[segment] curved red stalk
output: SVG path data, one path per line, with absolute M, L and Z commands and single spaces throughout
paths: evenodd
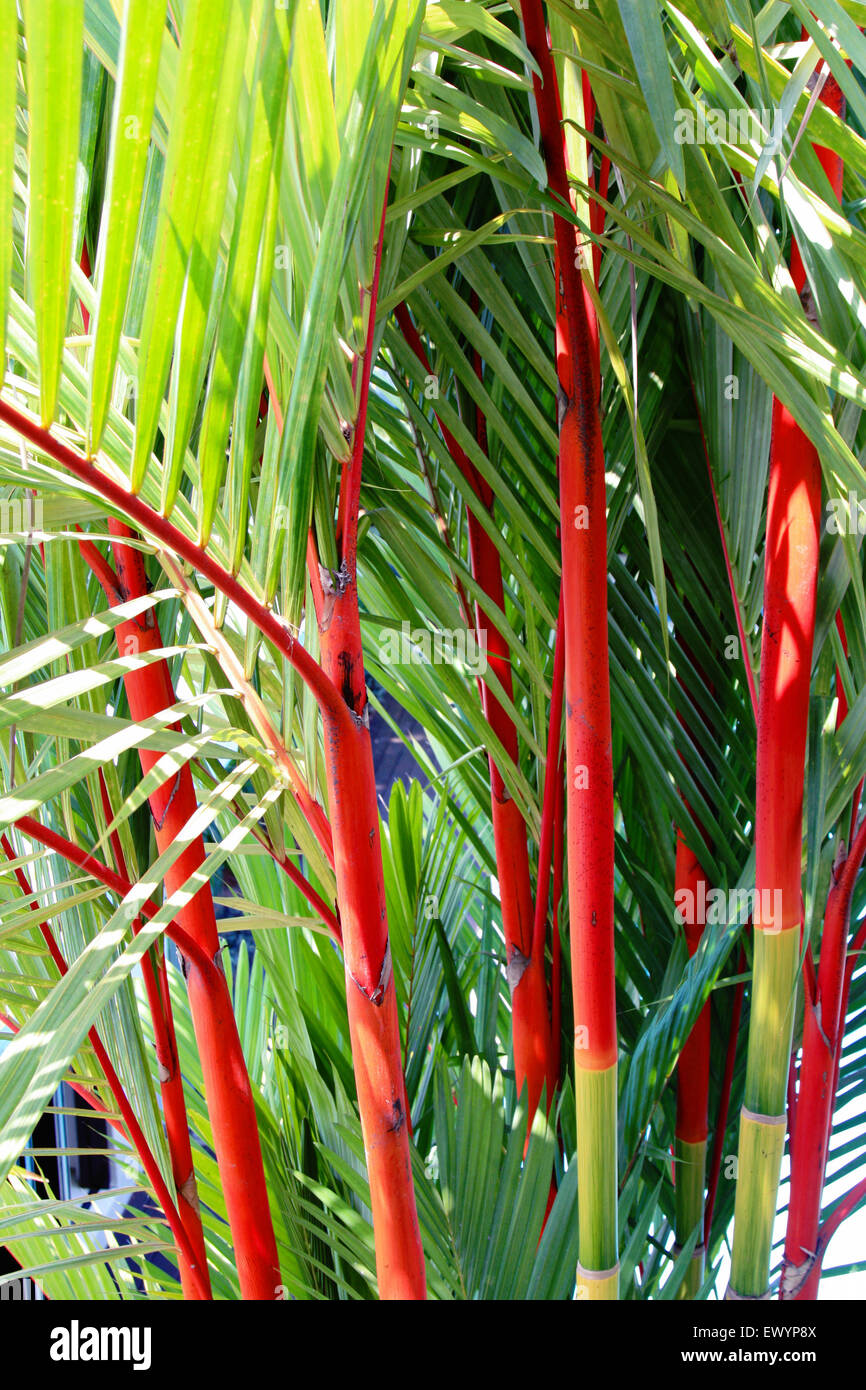
M 227 1165 L 226 1197 L 230 1217 L 238 1229 L 238 1263 L 243 1297 L 273 1299 L 280 1280 L 273 1230 L 268 1207 L 252 1097 L 239 1043 L 230 1069 L 220 1065 L 220 1053 L 236 1029 L 226 988 L 230 1017 L 218 1027 L 213 1005 L 198 970 L 190 975 L 189 989 L 193 1016 L 210 1015 L 214 1028 L 203 1025 L 199 1042 L 208 1089 L 214 1095 L 213 1128 Z M 73 475 L 195 567 L 253 620 L 307 681 L 319 701 L 330 708 L 338 724 L 344 716 L 336 690 L 284 625 L 203 549 L 192 542 L 164 518 L 22 412 L 0 400 L 0 417 L 25 438 L 69 470 Z M 157 666 L 147 687 L 160 702 L 153 707 L 158 710 L 175 701 L 164 688 Z M 145 634 L 158 629 L 141 629 L 134 623 L 125 625 L 136 642 L 148 640 Z M 210 936 L 206 906 L 200 919 L 205 940 Z M 197 914 L 201 891 L 184 912 Z M 196 853 L 194 844 L 181 857 L 188 864 Z M 160 795 L 168 813 L 172 793 Z M 162 643 L 151 636 L 148 650 Z M 211 943 L 218 949 L 214 925 Z
M 116 574 L 96 546 L 82 535 L 78 542 L 79 551 L 82 557 L 91 570 L 97 577 L 112 606 L 116 606 L 123 602 L 123 597 L 119 580 Z M 80 527 L 75 528 L 80 531 Z
M 188 1120 L 178 1056 L 164 952 L 159 945 L 142 958 L 141 965 L 152 1021 L 166 1133 L 180 1216 L 198 1258 L 198 1266 L 209 1290 L 206 1249 L 200 1214 Z M 110 838 L 116 871 L 125 878 L 129 878 L 119 834 L 115 831 Z M 103 808 L 108 825 L 114 819 L 103 771 L 99 768 L 99 779 Z M 181 1285 L 186 1298 L 196 1297 L 185 1259 L 180 1262 Z M 156 958 L 160 975 L 158 983 L 150 954 Z M 133 926 L 134 935 L 141 929 L 137 919 Z
M 862 821 L 849 854 L 831 886 L 824 922 L 815 1000 L 806 999 L 796 1130 L 792 1146 L 790 1202 L 780 1296 L 786 1299 L 815 1299 L 820 1273 L 814 1257 L 818 1248 L 820 1212 L 830 1138 L 838 1058 L 841 1048 L 844 1019 L 842 1003 L 845 992 L 845 965 L 852 892 L 866 852 L 866 820 Z
M 227 1086 L 243 1095 L 244 1089 L 249 1093 L 249 1081 L 237 1031 L 231 999 L 224 972 L 198 942 L 174 921 L 164 928 L 165 933 L 177 946 L 182 955 L 183 967 L 191 999 L 191 1008 L 205 1013 L 208 1020 L 208 1030 L 205 1040 L 225 1073 Z M 123 898 L 135 886 L 111 870 L 87 852 L 29 816 L 23 816 L 15 822 L 17 828 L 28 837 L 51 849 L 101 882 Z M 240 1270 L 242 1289 L 249 1288 L 255 1277 L 264 1280 L 264 1272 L 255 1273 L 246 1262 Z M 149 920 L 157 910 L 153 902 L 149 901 L 141 907 L 141 915 Z M 178 1221 L 185 1249 L 191 1253 L 182 1224 Z M 209 1070 L 202 1061 L 206 1089 Z M 276 1285 L 262 1297 L 274 1298 Z
M 169 552 L 174 552 L 194 567 L 249 618 L 304 680 L 320 707 L 341 727 L 351 726 L 351 720 L 336 688 L 286 625 L 205 550 L 125 487 L 98 469 L 80 453 L 58 440 L 31 417 L 0 399 L 0 419 L 63 467 L 141 529 L 153 537 Z
M 177 1244 L 188 1298 L 191 1294 L 199 1299 L 207 1301 L 211 1297 L 206 1265 L 202 1265 L 200 1256 L 175 1205 L 161 1172 L 96 1027 L 88 1030 L 88 1038 L 103 1072 L 132 1144 L 145 1171 Z M 39 929 L 60 976 L 68 974 L 68 967 L 48 924 L 40 921 Z M 23 892 L 30 898 L 34 894 L 22 868 L 16 868 L 15 875 Z M 5 833 L 0 839 L 4 852 L 11 861 L 17 857 Z M 39 916 L 38 904 L 31 901 L 31 910 Z

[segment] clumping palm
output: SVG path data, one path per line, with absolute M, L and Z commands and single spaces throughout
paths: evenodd
M 859 1268 L 826 1259 L 832 1236 L 866 1199 L 864 1071 L 866 611 L 858 495 L 865 495 L 866 6 L 835 0 L 762 5 L 755 0 L 594 0 L 591 6 L 527 0 L 0 0 L 0 1031 L 0 1294 L 36 1289 L 51 1299 L 813 1300 Z

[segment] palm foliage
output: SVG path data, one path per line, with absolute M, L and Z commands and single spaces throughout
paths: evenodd
M 431 1298 L 572 1298 L 579 1245 L 568 890 L 554 871 L 541 960 L 551 984 L 557 1091 L 534 1116 L 519 1083 L 490 781 L 493 763 L 522 822 L 537 896 L 547 762 L 560 763 L 559 719 L 549 738 L 561 574 L 554 214 L 573 222 L 601 340 L 599 393 L 605 460 L 615 856 L 619 1294 L 624 1299 L 722 1296 L 734 1206 L 738 1119 L 747 1074 L 734 1006 L 742 981 L 748 1018 L 754 941 L 743 914 L 709 923 L 693 957 L 674 911 L 676 829 L 725 898 L 755 885 L 755 729 L 773 397 L 783 403 L 820 452 L 824 505 L 866 494 L 863 460 L 866 128 L 866 6 L 845 0 L 548 3 L 573 202 L 568 211 L 549 189 L 520 6 L 481 0 L 39 0 L 0 0 L 0 318 L 6 353 L 0 429 L 1 822 L 10 851 L 0 867 L 0 1014 L 9 1039 L 0 1059 L 0 1242 L 52 1297 L 178 1296 L 173 1232 L 125 1198 L 152 1187 L 122 1125 L 111 1141 L 125 1179 L 107 1216 L 51 1190 L 22 1158 L 35 1125 L 66 1080 L 117 1119 L 116 1099 L 88 1035 L 96 1026 L 164 1181 L 174 1191 L 154 1033 L 140 964 L 165 962 L 213 1296 L 241 1296 L 202 1062 L 178 955 L 165 936 L 195 892 L 210 894 L 254 945 L 221 952 L 252 1092 L 284 1297 L 366 1299 L 378 1294 L 368 1169 L 358 1107 L 358 1060 L 337 933 L 351 907 L 321 824 L 340 814 L 316 664 L 328 671 L 327 614 L 344 595 L 355 505 L 359 623 L 372 706 L 391 719 L 382 691 L 424 728 L 411 744 L 419 775 L 380 804 L 381 857 L 420 1238 Z M 818 961 L 834 860 L 851 840 L 866 763 L 866 605 L 859 534 L 822 528 L 804 798 L 802 957 Z M 675 1085 L 680 1052 L 710 1001 L 709 1129 L 722 1174 L 705 1230 L 675 1231 Z M 856 1186 L 866 1160 L 861 1042 L 866 972 L 852 971 L 828 1173 Z M 514 758 L 487 711 L 470 655 L 476 608 L 507 648 L 511 691 L 491 666 L 483 679 L 517 733 Z M 197 807 L 170 846 L 158 845 L 149 798 L 171 792 L 188 767 Z M 98 571 L 117 562 L 119 521 L 146 564 L 147 592 L 108 598 Z M 125 893 L 41 843 L 20 822 L 26 816 L 129 879 Z M 703 143 L 679 142 L 675 129 L 706 111 L 772 115 Z M 166 661 L 173 698 L 136 719 L 127 682 Z M 473 565 L 472 527 L 488 536 L 504 576 L 501 607 Z M 847 97 L 847 120 L 810 98 L 809 78 L 823 60 Z M 161 642 L 150 650 L 116 641 L 123 623 L 155 621 Z M 844 157 L 842 205 L 836 202 L 814 146 Z M 804 308 L 787 267 L 793 233 L 812 289 Z M 800 979 L 794 1012 L 794 1092 L 805 1005 Z M 188 876 L 181 856 L 203 835 L 206 855 Z M 689 1262 L 704 1245 L 706 1278 L 689 1287 Z M 61 976 L 40 924 L 58 941 L 70 970 Z M 851 922 L 863 912 L 863 882 L 853 889 Z

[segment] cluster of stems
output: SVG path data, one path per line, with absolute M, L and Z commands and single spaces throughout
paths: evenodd
M 0 400 L 0 417 L 36 448 L 59 463 L 164 550 L 189 564 L 242 612 L 301 676 L 315 695 L 325 722 L 333 840 L 345 957 L 350 1031 L 373 1203 L 380 1296 L 386 1298 L 423 1297 L 426 1285 L 412 1182 L 393 975 L 390 966 L 371 747 L 363 704 L 357 712 L 331 677 L 296 640 L 286 625 L 211 555 L 144 502 L 14 406 Z M 223 971 L 218 970 L 216 986 L 205 968 L 218 956 L 218 941 L 207 936 L 207 907 L 189 922 L 204 938 L 182 928 L 194 1025 L 197 1012 L 204 1022 L 196 1029 L 214 1135 L 244 1298 L 275 1299 L 280 1281 L 251 1093 L 239 1046 L 232 1063 L 230 1042 L 238 1035 Z M 360 649 L 355 585 L 328 647 L 335 675 L 341 672 L 353 640 Z M 174 704 L 170 690 L 151 692 L 156 710 Z M 156 633 L 148 639 L 137 629 L 134 639 L 148 641 L 150 651 L 163 645 Z M 195 807 L 185 806 L 175 829 L 182 829 Z M 197 851 L 194 842 L 184 853 L 193 859 Z M 118 538 L 116 544 L 123 553 L 132 549 Z M 186 878 L 196 865 L 190 861 L 182 871 Z M 358 666 L 355 682 L 363 682 L 363 666 Z M 155 820 L 172 809 L 161 805 Z M 191 903 L 198 910 L 201 893 Z M 177 802 L 179 782 L 172 791 Z
M 577 1297 L 593 1301 L 619 1296 L 616 997 L 614 941 L 614 807 L 608 632 L 608 545 L 598 326 L 585 274 L 600 275 L 600 246 L 593 245 L 592 271 L 582 271 L 558 85 L 542 0 L 520 0 L 549 189 L 553 200 L 561 577 L 535 893 L 532 886 L 528 826 L 495 756 L 488 759 L 491 810 L 511 1005 L 516 1088 L 527 1095 L 529 1127 L 544 1094 L 550 1107 L 559 1081 L 560 981 L 559 902 L 567 862 L 572 973 L 579 1226 Z M 337 570 L 325 570 L 311 526 L 306 557 L 322 662 L 318 663 L 251 588 L 138 496 L 8 402 L 0 401 L 0 419 L 99 496 L 110 510 L 110 560 L 84 535 L 79 548 L 112 606 L 146 595 L 148 584 L 139 536 L 153 544 L 236 689 L 242 688 L 250 718 L 288 774 L 291 790 L 336 874 L 337 905 L 332 911 L 277 846 L 266 845 L 328 925 L 343 952 L 348 1026 L 370 1187 L 380 1297 L 425 1299 L 426 1275 L 412 1176 L 409 1109 L 402 1064 L 398 1004 L 391 961 L 357 581 L 361 485 L 390 169 L 370 282 L 361 289 L 367 329 L 351 373 L 356 405 L 341 466 L 336 528 Z M 860 793 L 855 797 L 850 849 L 839 856 L 827 906 L 818 970 L 806 968 L 803 1049 L 798 1088 L 790 1086 L 792 1029 L 804 933 L 801 882 L 803 798 L 819 547 L 821 476 L 817 451 L 779 399 L 773 401 L 760 689 L 757 699 L 756 902 L 782 900 L 781 919 L 755 920 L 748 1061 L 742 1110 L 730 1298 L 767 1298 L 772 1236 L 786 1128 L 792 1116 L 792 1188 L 781 1297 L 815 1298 L 823 1251 L 834 1230 L 864 1194 L 856 1187 L 821 1227 L 821 1207 L 848 994 L 864 927 L 848 950 L 853 885 L 866 852 L 866 819 L 854 834 Z M 180 952 L 242 1297 L 272 1300 L 282 1285 L 252 1090 L 225 977 L 210 886 L 206 883 L 184 902 L 165 931 Z M 187 1299 L 212 1296 L 164 954 L 158 943 L 141 963 L 155 1043 L 174 1193 L 161 1175 L 96 1028 L 89 1035 L 125 1132 L 136 1150 L 177 1243 L 180 1280 Z M 680 1296 L 696 1298 L 701 1288 L 730 1097 L 743 988 L 738 986 L 711 1159 L 707 1170 L 711 1006 L 707 1002 L 679 1055 L 675 1155 L 676 1241 L 700 1235 Z M 232 604 L 304 681 L 318 703 L 324 727 L 328 817 L 303 781 L 231 650 L 222 640 L 181 560 Z M 444 443 L 473 495 L 467 510 L 470 569 L 480 596 L 472 613 L 458 583 L 465 620 L 475 627 L 496 682 L 478 677 L 482 711 L 507 760 L 520 766 L 511 653 L 503 633 L 506 589 L 499 551 L 489 532 L 495 493 L 441 419 Z M 165 876 L 165 894 L 176 893 L 206 863 L 204 840 L 187 832 L 198 806 L 191 768 L 186 762 L 148 795 L 157 850 L 185 842 Z M 62 856 L 121 897 L 133 889 L 119 835 L 110 834 L 114 869 L 31 817 L 22 817 L 15 831 Z M 165 658 L 125 671 L 123 683 L 131 718 L 140 725 L 177 704 Z M 159 622 L 152 608 L 115 628 L 121 656 L 163 651 Z M 676 889 L 701 902 L 708 883 L 699 859 L 677 831 Z M 422 370 L 431 371 L 422 339 L 405 303 L 395 319 Z M 817 150 L 838 199 L 843 167 L 837 155 Z M 265 361 L 266 405 L 281 432 L 283 414 Z M 38 925 L 59 974 L 68 967 L 47 923 Z M 790 272 L 800 294 L 807 276 L 795 243 Z M 839 113 L 844 99 L 831 79 L 820 98 Z M 703 925 L 686 922 L 688 955 L 699 949 Z M 476 410 L 476 444 L 487 453 L 486 421 Z M 594 101 L 584 73 L 586 125 L 593 125 Z M 141 750 L 142 774 L 152 772 L 161 755 Z M 603 214 L 597 197 L 589 215 L 596 241 Z M 100 773 L 102 811 L 114 820 L 105 780 Z M 553 917 L 551 981 L 546 964 L 548 919 Z M 611 167 L 606 155 L 598 179 L 603 199 Z M 78 1088 L 98 1111 L 107 1108 L 99 1094 Z M 15 868 L 21 892 L 34 897 L 22 867 Z
M 121 1119 L 114 1118 L 96 1093 L 72 1080 L 71 1086 L 98 1113 L 102 1114 L 129 1141 L 138 1157 L 176 1241 L 181 1283 L 186 1300 L 208 1300 L 211 1296 L 209 1277 L 191 1156 L 185 1149 L 176 1129 L 168 1133 L 178 1201 L 176 1205 L 96 1026 L 90 1029 L 87 1035 Z M 146 959 L 144 974 L 154 1018 L 158 1057 L 163 1078 L 163 1095 L 168 1116 L 170 1109 L 176 1122 L 182 1118 L 188 1151 L 189 1137 L 181 1082 L 178 1099 L 177 1087 L 170 1084 L 179 1079 L 173 1033 L 167 989 L 156 1004 L 157 988 L 151 962 Z M 28 816 L 16 823 L 21 833 L 64 854 L 72 863 L 76 860 L 66 852 L 69 845 L 58 836 L 44 835 L 42 827 Z M 39 930 L 60 978 L 68 973 L 68 964 L 47 921 L 39 923 Z M 31 886 L 21 866 L 15 868 L 15 877 L 24 895 L 29 898 L 32 912 L 39 915 Z M 17 855 L 5 833 L 0 839 L 7 860 L 14 862 Z M 4 1021 L 13 1033 L 18 1031 L 18 1024 L 4 1016 Z M 175 1063 L 174 1074 L 164 1074 L 172 1059 Z M 166 1026 L 158 1033 L 156 1019 L 161 1018 Z M 183 1182 L 178 1182 L 178 1172 L 187 1174 Z

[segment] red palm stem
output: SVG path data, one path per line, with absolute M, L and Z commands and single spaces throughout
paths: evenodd
M 150 952 L 142 958 L 142 972 L 151 1015 L 167 1139 L 180 1215 L 208 1285 L 207 1258 L 201 1220 L 182 1076 L 180 1070 L 164 953 L 158 944 L 153 950 L 161 978 L 157 980 Z M 119 835 L 115 830 L 110 837 L 116 872 L 128 880 L 129 876 Z M 104 812 L 108 823 L 113 821 L 113 813 L 103 772 L 99 768 L 99 781 Z M 193 1296 L 184 1260 L 181 1264 L 181 1280 L 186 1298 Z M 137 918 L 133 925 L 134 935 L 140 930 L 140 922 Z
M 600 413 L 600 361 L 598 327 L 590 293 L 580 272 L 557 81 L 541 0 L 520 0 L 526 39 L 538 69 L 533 85 L 549 188 L 563 210 L 554 216 L 555 251 L 554 264 L 558 398 L 562 597 L 564 618 L 567 797 L 567 852 L 574 1008 L 580 1226 L 579 1294 L 590 1297 L 616 1298 L 618 1275 L 616 1136 L 612 1123 L 616 1089 L 617 1041 L 614 936 L 614 812 L 607 593 L 608 574 L 606 477 Z M 588 1124 L 590 1109 L 603 1105 L 605 1117 L 594 1135 Z M 597 1222 L 587 1220 L 591 1211 L 601 1213 Z
M 318 616 L 323 666 L 317 677 L 334 695 L 320 702 L 325 726 L 326 765 L 345 968 L 347 1006 L 354 1072 L 369 1176 L 380 1298 L 422 1300 L 426 1298 L 426 1274 L 413 1185 L 408 1128 L 408 1106 L 401 1057 L 398 1011 L 388 931 L 375 776 L 370 736 L 357 584 L 357 529 L 370 376 L 372 372 L 379 276 L 389 183 L 388 179 L 367 307 L 367 327 L 351 459 L 342 476 L 338 513 L 344 583 L 321 606 Z

